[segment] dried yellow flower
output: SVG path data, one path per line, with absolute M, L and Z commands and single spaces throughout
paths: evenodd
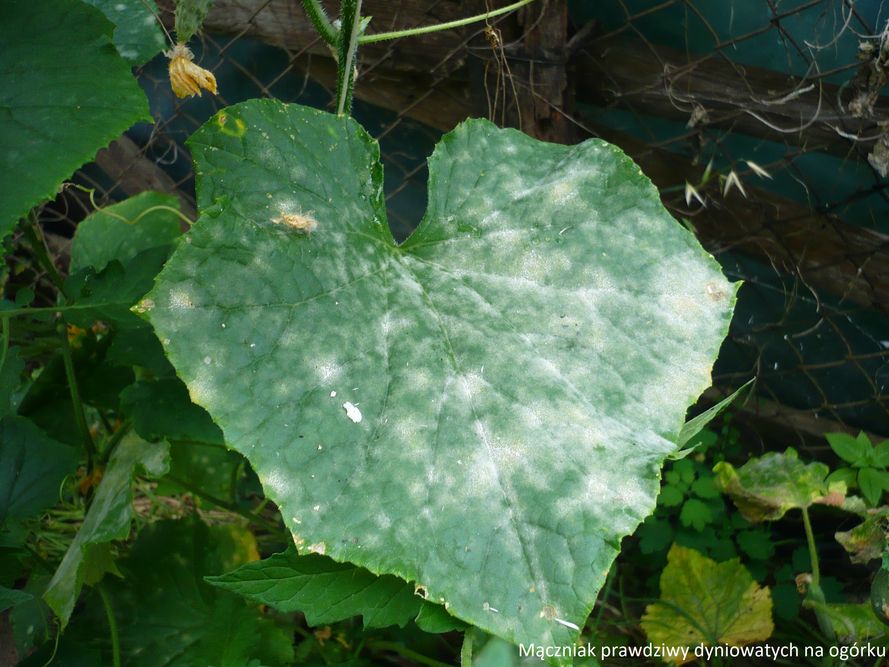
M 172 90 L 177 97 L 183 98 L 201 94 L 201 89 L 205 89 L 214 94 L 217 94 L 217 84 L 214 75 L 209 71 L 193 63 L 193 54 L 185 44 L 179 43 L 170 51 L 165 54 L 170 58 L 169 73 Z
M 283 213 L 279 216 L 272 219 L 272 223 L 284 225 L 294 230 L 308 234 L 316 229 L 318 224 L 316 220 L 311 215 L 305 214 Z

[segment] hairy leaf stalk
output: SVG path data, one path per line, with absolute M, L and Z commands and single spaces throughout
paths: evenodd
M 338 76 L 337 83 L 337 115 L 348 115 L 351 110 L 355 77 L 354 72 L 357 49 L 359 44 L 361 0 L 344 0 L 341 4 L 341 23 L 337 43 Z

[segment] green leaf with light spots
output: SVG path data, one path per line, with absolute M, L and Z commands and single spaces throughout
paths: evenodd
M 576 638 L 621 543 L 655 507 L 662 462 L 675 449 L 687 408 L 710 382 L 710 369 L 730 321 L 735 292 L 711 257 L 663 208 L 654 187 L 619 149 L 596 139 L 571 147 L 543 143 L 484 121 L 468 121 L 443 138 L 430 160 L 429 208 L 417 231 L 399 246 L 387 227 L 378 145 L 354 121 L 306 108 L 259 99 L 222 111 L 192 138 L 202 216 L 167 264 L 153 291 L 141 302 L 194 402 L 207 409 L 231 446 L 246 455 L 303 552 L 316 552 L 410 582 L 457 617 L 514 643 L 565 644 Z
M 829 469 L 826 465 L 818 462 L 806 464 L 799 460 L 797 453 L 793 448 L 788 448 L 784 453 L 770 452 L 760 457 L 751 459 L 738 469 L 726 462 L 718 462 L 714 468 L 717 478 L 717 483 L 724 492 L 730 495 L 743 516 L 750 522 L 779 520 L 788 510 L 808 507 L 828 493 L 827 477 Z
M 155 15 L 157 8 L 155 0 L 83 0 L 100 9 L 115 25 L 113 36 L 114 43 L 121 56 L 137 65 L 143 64 L 164 49 L 167 44 L 163 32 Z
M 31 3 L 6 0 L 0 4 L 3 19 L 0 23 L 0 104 L 4 117 L 0 127 L 0 172 L 14 175 L 14 184 L 0 189 L 0 239 L 4 236 L 29 209 L 54 196 L 59 185 L 98 151 L 137 121 L 150 119 L 145 96 L 130 71 L 130 65 L 120 57 L 111 42 L 112 26 L 99 10 L 78 0 L 43 0 Z

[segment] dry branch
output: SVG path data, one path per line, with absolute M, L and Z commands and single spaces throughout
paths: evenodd
M 809 151 L 822 150 L 839 155 L 865 157 L 881 133 L 879 123 L 889 120 L 889 109 L 876 107 L 870 119 L 853 118 L 842 101 L 840 87 L 813 79 L 802 79 L 774 71 L 732 63 L 717 52 L 698 58 L 658 45 L 620 35 L 593 42 L 577 60 L 579 93 L 586 101 L 603 106 L 615 105 L 643 114 L 729 131 L 800 146 Z

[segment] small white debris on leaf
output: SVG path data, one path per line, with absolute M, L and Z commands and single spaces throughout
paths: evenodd
M 359 423 L 363 420 L 363 416 L 359 408 L 350 402 L 345 402 L 342 407 L 345 409 L 347 417 L 354 423 Z
M 580 630 L 579 626 L 569 621 L 564 620 L 559 618 L 552 619 L 557 623 L 564 626 L 574 630 L 578 631 Z

